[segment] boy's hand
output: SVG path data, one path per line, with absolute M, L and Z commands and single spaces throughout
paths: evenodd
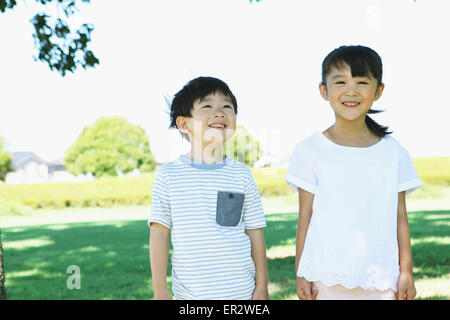
M 164 288 L 156 291 L 155 289 L 153 300 L 173 300 L 173 298 L 168 288 Z
M 252 300 L 269 300 L 269 295 L 267 286 L 256 286 L 252 296 Z
M 399 300 L 412 300 L 416 295 L 416 290 L 413 279 L 412 274 L 408 273 L 400 273 L 397 286 L 398 287 L 397 298 Z
M 312 283 L 304 278 L 305 277 L 297 277 L 297 294 L 300 300 L 315 300 L 318 293 L 317 289 L 312 292 Z

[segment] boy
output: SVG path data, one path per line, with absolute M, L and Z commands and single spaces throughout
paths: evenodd
M 162 166 L 156 174 L 152 194 L 152 210 L 148 221 L 150 228 L 150 260 L 154 290 L 154 299 L 173 299 L 166 282 L 169 248 L 169 233 L 173 244 L 172 265 L 172 287 L 175 299 L 201 300 L 206 299 L 225 300 L 240 299 L 268 299 L 266 250 L 262 228 L 266 226 L 259 193 L 250 171 L 246 166 L 222 154 L 223 143 L 234 135 L 236 124 L 237 103 L 235 97 L 227 85 L 219 79 L 208 77 L 199 77 L 189 82 L 175 96 L 171 105 L 171 127 L 176 127 L 191 144 L 190 152 Z

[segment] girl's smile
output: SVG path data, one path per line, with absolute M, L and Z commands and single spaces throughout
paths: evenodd
M 363 120 L 367 112 L 372 106 L 373 102 L 380 97 L 385 84 L 378 85 L 377 80 L 371 76 L 361 76 L 353 77 L 349 68 L 346 64 L 343 68 L 333 68 L 327 77 L 326 84 L 321 83 L 319 87 L 322 97 L 329 102 L 335 113 L 337 121 L 344 119 L 350 121 L 359 119 Z

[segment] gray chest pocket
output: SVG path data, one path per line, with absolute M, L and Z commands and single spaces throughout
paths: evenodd
M 244 201 L 244 195 L 245 194 L 241 193 L 218 191 L 217 203 L 216 214 L 216 222 L 221 226 L 229 226 L 233 227 L 238 225 L 242 214 L 243 205 Z

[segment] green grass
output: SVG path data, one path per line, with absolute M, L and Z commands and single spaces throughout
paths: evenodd
M 4 264 L 8 299 L 151 299 L 153 295 L 149 264 L 148 245 L 149 230 L 144 219 L 131 220 L 77 222 L 55 222 L 51 224 L 38 224 L 23 226 L 18 225 L 2 228 L 2 240 L 4 247 Z M 450 210 L 422 210 L 409 213 L 414 263 L 414 274 L 419 299 L 450 299 Z M 267 214 L 267 228 L 264 229 L 267 249 L 271 299 L 296 299 L 296 287 L 294 267 L 295 240 L 297 213 Z M 78 265 L 81 271 L 81 290 L 67 290 L 66 282 L 69 276 L 66 272 L 69 265 Z M 88 209 L 72 209 L 72 216 L 80 215 Z M 63 214 L 67 214 L 67 210 L 60 210 Z M 170 264 L 168 276 L 170 286 Z M 113 209 L 101 209 L 105 212 Z M 142 212 L 147 212 L 148 206 Z

